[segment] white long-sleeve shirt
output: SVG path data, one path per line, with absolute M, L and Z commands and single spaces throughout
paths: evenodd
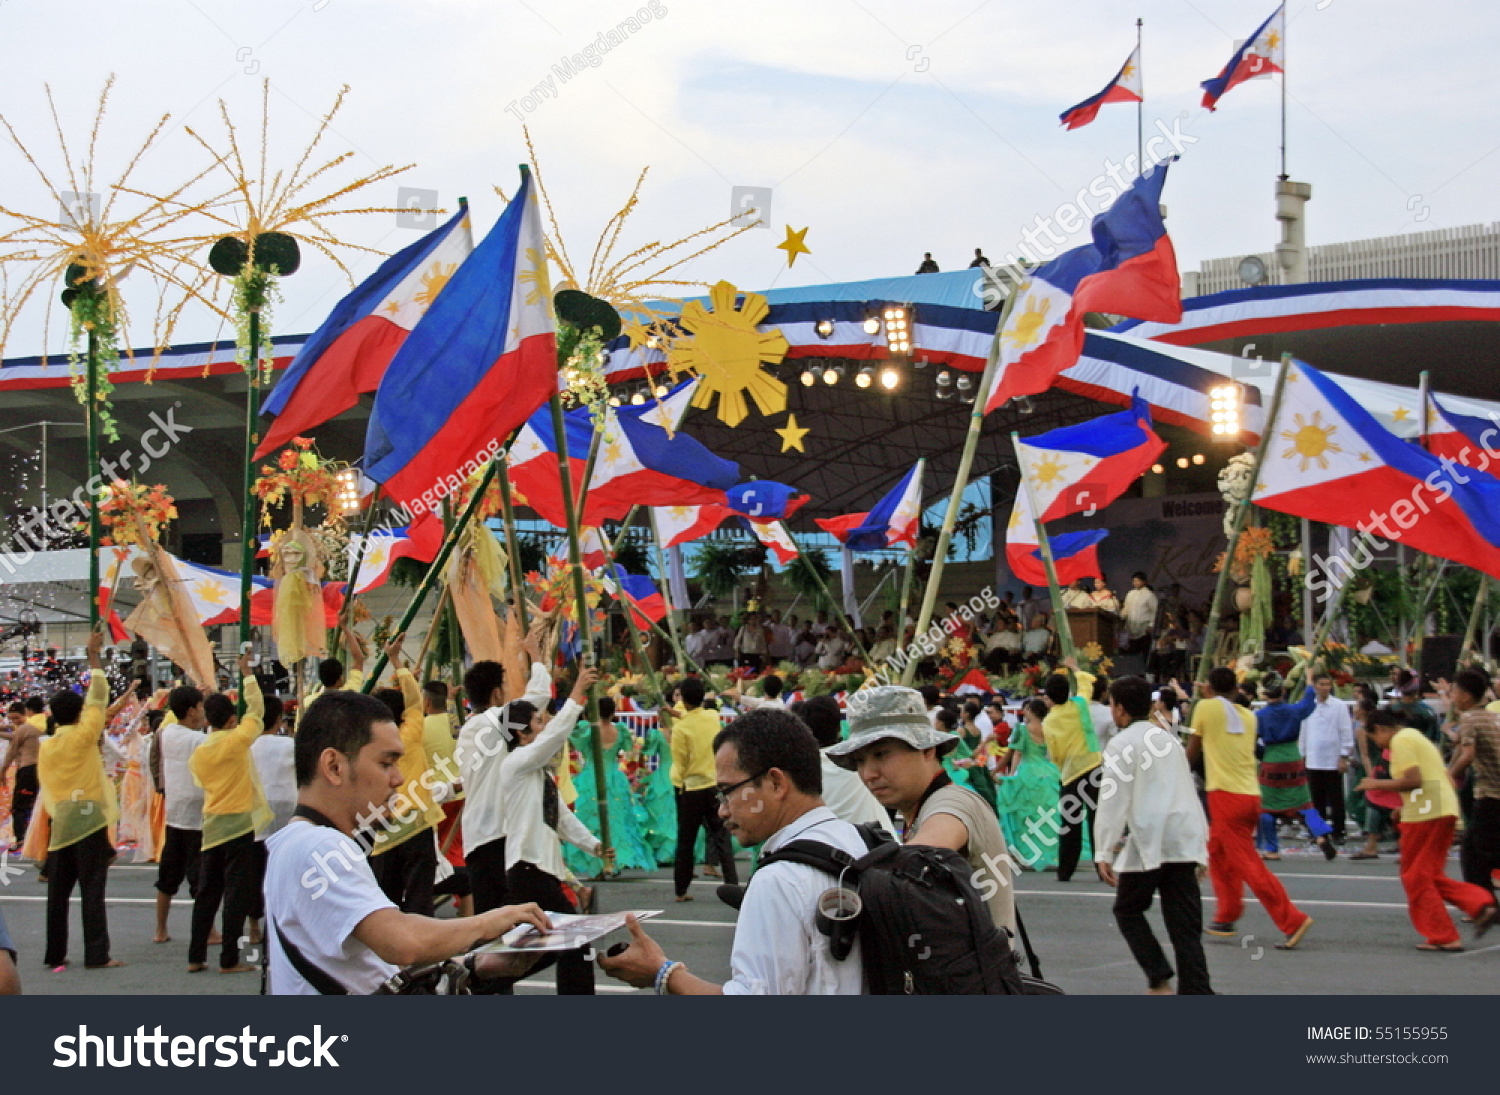
M 1196 793 L 1186 754 L 1176 735 L 1146 721 L 1138 721 L 1117 733 L 1103 750 L 1103 768 L 1094 833 L 1094 847 L 1117 872 L 1140 872 L 1158 869 L 1165 862 L 1207 863 L 1207 821 Z
M 499 769 L 509 750 L 510 733 L 502 725 L 505 715 L 505 705 L 498 705 L 470 717 L 460 730 L 454 753 L 464 785 L 465 801 L 462 818 L 464 854 L 504 836 L 503 803 Z M 524 699 L 540 710 L 550 698 L 551 677 L 545 665 L 538 663 L 532 666 Z
M 1340 757 L 1353 757 L 1355 748 L 1352 718 L 1349 705 L 1339 698 L 1330 695 L 1329 699 L 1316 703 L 1314 710 L 1302 723 L 1299 744 L 1306 769 L 1337 770 Z
M 560 750 L 565 747 L 583 712 L 583 707 L 570 698 L 531 743 L 512 747 L 500 766 L 500 792 L 503 808 L 506 869 L 525 861 L 557 879 L 568 877 L 562 854 L 561 840 L 566 840 L 587 854 L 597 856 L 602 848 L 601 843 L 565 804 L 559 802 L 557 830 L 553 830 L 544 820 L 544 782 L 553 778 L 550 769 Z
M 193 754 L 206 739 L 206 732 L 192 729 L 176 722 L 162 726 L 158 731 L 162 787 L 166 825 L 182 830 L 201 831 L 203 827 L 204 790 L 194 779 L 189 768 L 189 762 Z
M 830 874 L 804 864 L 781 862 L 762 865 L 751 877 L 736 924 L 731 957 L 731 978 L 723 987 L 724 995 L 860 995 L 866 992 L 858 940 L 845 960 L 835 960 L 829 952 L 829 941 L 815 925 L 814 912 L 818 896 L 835 884 Z M 868 851 L 853 825 L 839 819 L 827 806 L 812 809 L 773 834 L 763 845 L 766 855 L 797 839 L 819 840 L 858 858 Z

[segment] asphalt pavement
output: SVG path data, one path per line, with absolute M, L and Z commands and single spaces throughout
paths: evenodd
M 1493 994 L 1500 983 L 1500 930 L 1474 945 L 1468 927 L 1460 924 L 1469 950 L 1458 954 L 1428 954 L 1414 950 L 1420 940 L 1411 926 L 1392 850 L 1373 861 L 1326 860 L 1303 849 L 1287 849 L 1283 861 L 1271 864 L 1295 903 L 1316 920 L 1302 945 L 1292 953 L 1273 949 L 1281 935 L 1250 894 L 1237 941 L 1204 937 L 1212 980 L 1217 991 L 1233 994 Z M 172 905 L 170 944 L 152 944 L 155 866 L 117 863 L 109 873 L 108 906 L 113 955 L 127 964 L 118 970 L 83 970 L 76 895 L 71 925 L 73 965 L 59 974 L 43 968 L 45 885 L 37 882 L 35 867 L 11 859 L 0 873 L 0 905 L 18 950 L 24 991 L 33 994 L 255 994 L 260 988 L 256 974 L 222 975 L 214 971 L 216 951 L 210 955 L 210 971 L 188 974 L 186 952 L 190 906 L 184 893 Z M 1146 987 L 1110 915 L 1112 892 L 1085 867 L 1066 885 L 1049 874 L 1024 873 L 1017 881 L 1017 898 L 1047 978 L 1071 994 L 1138 994 Z M 706 979 L 726 980 L 736 913 L 716 898 L 717 880 L 699 879 L 692 885 L 693 902 L 674 903 L 670 871 L 627 872 L 622 878 L 600 884 L 600 911 L 635 909 L 662 910 L 646 927 L 669 954 Z M 552 992 L 549 973 L 521 985 L 521 992 Z M 600 973 L 600 993 L 634 992 Z M 1205 920 L 1212 915 L 1212 894 L 1205 879 Z M 1167 937 L 1154 910 L 1151 917 L 1164 946 Z M 1456 858 L 1449 858 L 1449 875 L 1458 876 Z

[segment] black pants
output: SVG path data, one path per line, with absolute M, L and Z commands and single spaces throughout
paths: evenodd
M 28 765 L 17 769 L 12 795 L 11 812 L 15 841 L 18 845 L 24 842 L 34 808 L 39 788 L 36 765 Z
M 1117 897 L 1113 909 L 1117 924 L 1131 951 L 1153 988 L 1171 979 L 1175 974 L 1145 916 L 1156 893 L 1160 895 L 1163 917 L 1176 960 L 1179 995 L 1201 995 L 1212 994 L 1202 942 L 1202 909 L 1196 863 L 1173 862 L 1151 871 L 1118 873 Z
M 1076 869 L 1081 856 L 1083 834 L 1087 825 L 1087 831 L 1092 832 L 1098 799 L 1098 785 L 1105 769 L 1100 765 L 1062 787 L 1059 805 L 1059 833 L 1057 877 L 1059 881 L 1068 881 Z M 1079 823 L 1072 824 L 1066 819 L 1071 816 L 1081 817 Z
M 474 912 L 478 914 L 511 903 L 508 899 L 507 874 L 505 864 L 505 839 L 501 838 L 476 847 L 465 855 L 472 892 Z
M 253 900 L 258 878 L 257 868 L 258 858 L 253 833 L 248 832 L 201 852 L 198 892 L 194 900 L 188 960 L 191 965 L 205 963 L 214 920 L 222 902 L 220 969 L 229 969 L 240 964 L 239 945 Z
M 161 893 L 175 895 L 186 880 L 190 897 L 197 898 L 202 835 L 200 831 L 166 826 L 162 847 L 159 856 L 158 876 L 154 887 Z
M 674 864 L 674 883 L 677 896 L 687 895 L 693 872 L 695 843 L 700 826 L 706 833 L 706 847 L 710 861 L 716 851 L 725 884 L 737 884 L 737 873 L 729 836 L 719 816 L 716 790 L 711 787 L 698 790 L 678 792 L 676 797 L 677 815 L 677 843 Z
M 1475 797 L 1469 823 L 1465 832 L 1461 848 L 1460 861 L 1464 881 L 1483 887 L 1493 895 L 1495 891 L 1491 872 L 1500 868 L 1500 799 Z
M 1330 770 L 1307 768 L 1306 773 L 1309 792 L 1314 806 L 1323 818 L 1332 828 L 1331 838 L 1336 842 L 1343 842 L 1346 832 L 1345 800 L 1343 774 L 1336 769 Z
M 75 884 L 80 888 L 86 966 L 102 966 L 110 961 L 110 944 L 105 905 L 107 869 L 115 854 L 105 829 L 101 829 L 72 844 L 49 853 L 46 861 L 47 891 L 46 945 L 43 965 L 49 967 L 61 966 L 67 959 L 69 926 L 68 922 L 69 904 Z
M 370 857 L 370 863 L 380 888 L 403 912 L 429 916 L 433 915 L 436 862 L 436 848 L 431 829 L 417 833 L 390 850 Z
M 575 913 L 577 909 L 564 892 L 559 880 L 527 862 L 518 862 L 507 872 L 507 888 L 511 904 L 534 902 L 547 912 Z M 581 949 L 561 952 L 556 957 L 556 979 L 558 995 L 595 995 L 593 965 Z
M 268 854 L 264 840 L 255 840 L 253 847 L 253 861 L 254 879 L 251 894 L 251 899 L 247 914 L 250 919 L 264 922 L 264 885 L 265 873 L 268 862 Z

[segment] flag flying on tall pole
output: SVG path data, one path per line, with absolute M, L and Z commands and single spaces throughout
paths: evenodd
M 1459 464 L 1495 475 L 1500 471 L 1500 417 L 1485 418 L 1464 414 L 1442 404 L 1436 396 L 1429 396 L 1429 402 L 1437 413 L 1426 436 L 1426 450 L 1441 459 L 1445 457 Z
M 922 509 L 921 498 L 920 460 L 872 509 L 866 512 L 816 519 L 815 523 L 852 551 L 863 552 L 889 548 L 901 543 L 914 548 L 919 534 Z
M 714 531 L 725 521 L 734 515 L 728 507 L 716 502 L 700 505 L 677 505 L 652 507 L 654 521 L 661 546 L 666 549 L 696 540 Z
M 760 543 L 773 553 L 779 565 L 787 565 L 800 554 L 797 546 L 781 520 L 757 520 L 746 517 L 745 521 Z
M 1016 396 L 1040 394 L 1050 388 L 1059 374 L 1077 363 L 1083 346 L 1085 312 L 1102 312 L 1172 323 L 1181 319 L 1180 282 L 1175 254 L 1159 208 L 1168 165 L 1162 163 L 1140 178 L 1111 207 L 1093 220 L 1091 242 L 1069 251 L 1038 268 L 1015 290 L 1017 298 L 1006 314 L 998 335 L 1000 350 L 997 376 L 983 412 L 987 414 Z
M 1060 120 L 1068 130 L 1077 129 L 1094 121 L 1103 105 L 1110 103 L 1141 102 L 1143 96 L 1139 47 L 1132 53 L 1116 75 L 1105 88 L 1093 96 L 1069 108 L 1060 115 Z
M 521 188 L 483 241 L 452 276 L 395 354 L 377 391 L 366 437 L 365 475 L 384 485 L 388 496 L 416 512 L 424 512 L 463 483 L 460 469 L 474 470 L 485 465 L 505 440 L 557 391 L 556 339 L 546 254 L 537 199 L 530 171 L 523 165 Z
M 1031 476 L 1032 490 L 1043 521 L 1053 521 L 1074 514 L 1091 515 L 1111 503 L 1154 464 L 1167 445 L 1153 430 L 1149 405 L 1134 391 L 1130 409 L 1019 441 L 1019 449 Z
M 1262 468 L 1251 499 L 1256 506 L 1359 530 L 1374 538 L 1378 549 L 1386 539 L 1500 577 L 1500 480 L 1433 455 L 1389 432 L 1330 378 L 1300 361 L 1291 364 L 1283 403 L 1273 423 Z
M 1023 484 L 1017 492 L 1006 534 L 1006 563 L 1019 581 L 1032 586 L 1048 586 L 1049 582 L 1041 552 L 1033 509 Z M 1108 536 L 1107 530 L 1097 529 L 1049 535 L 1058 584 L 1066 586 L 1083 577 L 1102 575 L 1097 553 L 1097 545 Z
M 1234 53 L 1219 74 L 1201 84 L 1204 93 L 1201 105 L 1213 112 L 1219 100 L 1229 91 L 1246 81 L 1284 71 L 1285 7 L 1284 2 L 1272 14 Z
M 448 222 L 384 261 L 374 274 L 342 299 L 321 326 L 309 336 L 262 406 L 261 415 L 274 419 L 265 429 L 264 438 L 254 455 L 258 460 L 356 405 L 360 394 L 375 391 L 398 348 L 474 248 L 466 203 Z

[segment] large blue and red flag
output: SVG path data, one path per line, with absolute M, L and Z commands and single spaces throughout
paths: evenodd
M 1137 180 L 1110 208 L 1092 221 L 1092 242 L 1065 253 L 1034 271 L 1024 282 L 1000 332 L 999 371 L 984 410 L 988 414 L 1016 396 L 1039 394 L 1052 386 L 1059 374 L 1077 363 L 1083 346 L 1085 312 L 1100 312 L 1173 323 L 1181 318 L 1180 282 L 1174 250 L 1159 210 L 1168 165 L 1162 163 Z
M 396 560 L 405 556 L 421 562 L 431 562 L 441 548 L 443 537 L 442 521 L 430 513 L 413 520 L 410 526 L 374 531 L 368 537 L 358 533 L 350 535 L 347 549 L 348 567 L 351 572 L 358 557 L 359 569 L 352 583 L 350 595 L 359 595 L 384 584 Z
M 1127 488 L 1153 465 L 1167 445 L 1153 430 L 1150 407 L 1135 390 L 1130 409 L 1071 426 L 1060 428 L 1020 442 L 1022 467 L 1030 473 L 1033 497 L 1044 521 L 1054 521 L 1073 514 L 1091 515 L 1120 497 Z
M 1252 499 L 1257 506 L 1362 531 L 1379 540 L 1392 541 L 1500 577 L 1500 481 L 1487 474 L 1473 474 L 1451 460 L 1445 461 L 1390 433 L 1329 377 L 1300 362 L 1293 362 L 1277 419 L 1268 427 L 1272 432 Z
M 1048 581 L 1029 497 L 1024 485 L 1017 492 L 1006 536 L 1006 560 L 1011 571 L 1021 582 L 1034 586 L 1048 586 Z M 1059 586 L 1068 586 L 1080 578 L 1102 576 L 1096 547 L 1108 535 L 1107 530 L 1095 529 L 1048 536 Z
M 903 543 L 914 549 L 920 530 L 922 461 L 919 460 L 894 487 L 869 511 L 816 520 L 817 526 L 831 534 L 852 551 L 861 552 L 885 549 Z
M 606 582 L 627 607 L 627 615 L 633 625 L 639 630 L 648 631 L 651 623 L 658 623 L 666 617 L 666 603 L 652 579 L 647 576 L 628 574 L 616 566 L 612 568 L 613 580 L 606 578 Z
M 698 381 L 684 383 L 660 401 L 613 410 L 606 421 L 583 513 L 583 524 L 597 526 L 605 520 L 623 518 L 635 505 L 682 506 L 726 502 L 726 492 L 740 480 L 739 464 L 719 458 L 678 428 Z M 551 412 L 544 409 L 530 416 L 511 448 L 509 466 L 511 481 L 529 508 L 557 527 L 566 527 Z M 578 408 L 564 415 L 574 496 L 582 489 L 586 459 L 594 434 L 589 408 Z
M 259 459 L 356 405 L 360 394 L 375 391 L 399 347 L 473 248 L 466 206 L 442 226 L 385 260 L 373 275 L 342 299 L 324 322 L 304 343 L 266 400 L 261 413 L 272 419 L 254 456 Z
M 1216 109 L 1216 104 L 1228 91 L 1246 81 L 1284 71 L 1285 7 L 1284 2 L 1236 51 L 1218 75 L 1200 85 L 1205 90 L 1201 105 L 1212 111 Z
M 376 393 L 366 438 L 365 475 L 384 485 L 387 495 L 419 515 L 462 484 L 460 469 L 480 467 L 557 389 L 556 341 L 545 246 L 535 190 L 529 170 L 523 167 L 521 188 L 489 233 L 449 280 L 396 353 Z
M 1063 112 L 1059 118 L 1068 130 L 1079 128 L 1094 121 L 1102 106 L 1108 103 L 1125 102 L 1142 102 L 1143 90 L 1138 47 L 1130 56 L 1117 74 L 1103 90 Z
M 1486 418 L 1463 414 L 1443 405 L 1435 396 L 1430 396 L 1431 401 L 1437 412 L 1437 422 L 1432 423 L 1426 438 L 1426 450 L 1441 459 L 1446 458 L 1459 464 L 1494 475 L 1500 472 L 1500 419 Z

